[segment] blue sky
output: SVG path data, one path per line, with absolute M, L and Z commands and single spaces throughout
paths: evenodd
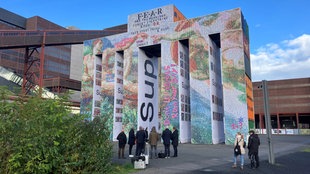
M 253 81 L 297 78 L 310 77 L 310 0 L 191 0 L 119 0 L 119 1 L 95 0 L 0 0 L 0 7 L 27 18 L 34 16 L 40 16 L 48 20 L 64 27 L 71 26 L 75 26 L 83 30 L 98 30 L 126 23 L 128 15 L 142 11 L 171 4 L 173 4 L 188 18 L 193 18 L 235 8 L 241 8 L 250 30 L 250 45 L 252 72 Z

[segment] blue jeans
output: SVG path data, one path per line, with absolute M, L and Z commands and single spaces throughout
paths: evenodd
M 244 154 L 241 154 L 240 156 L 241 166 L 245 165 L 244 164 Z M 237 164 L 237 157 L 234 153 L 234 157 L 233 160 L 234 164 Z

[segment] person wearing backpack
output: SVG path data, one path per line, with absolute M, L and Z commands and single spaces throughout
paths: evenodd
M 260 140 L 257 134 L 252 130 L 250 130 L 249 133 L 250 135 L 248 141 L 248 145 L 249 153 L 248 151 L 249 158 L 253 153 L 256 162 L 256 166 L 254 167 L 258 168 L 259 166 L 259 162 L 258 151 L 260 144 Z
M 241 170 L 243 170 L 244 162 L 244 155 L 245 153 L 244 142 L 245 144 L 243 135 L 242 135 L 239 131 L 236 135 L 234 143 L 234 151 L 233 166 L 231 167 L 236 168 L 237 166 L 237 157 L 240 156 L 240 166 Z

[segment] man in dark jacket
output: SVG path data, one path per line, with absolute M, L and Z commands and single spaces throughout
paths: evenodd
M 255 158 L 256 164 L 256 168 L 259 167 L 259 162 L 258 151 L 260 143 L 260 140 L 257 134 L 252 130 L 250 130 L 249 133 L 250 135 L 248 141 L 248 147 L 249 151 L 248 153 L 249 157 L 253 154 Z
M 143 150 L 146 140 L 146 135 L 144 130 L 142 126 L 140 126 L 139 129 L 139 131 L 137 131 L 136 136 L 137 141 L 136 152 L 136 156 L 140 156 Z
M 125 133 L 124 134 L 124 130 L 122 130 L 117 137 L 117 139 L 119 142 L 118 158 L 120 159 L 121 158 L 125 159 L 124 154 L 125 144 L 126 146 L 127 141 L 127 137 Z
M 174 156 L 172 157 L 177 157 L 178 155 L 178 149 L 177 149 L 179 138 L 178 139 L 179 136 L 178 131 L 175 126 L 174 128 L 173 126 L 173 129 L 172 138 L 171 138 L 174 151 Z
M 134 130 L 132 127 L 129 133 L 128 143 L 129 145 L 129 157 L 133 157 L 132 153 L 132 149 L 135 144 L 135 139 L 136 139 L 135 135 Z
M 149 152 L 146 152 L 146 142 L 148 142 L 148 130 L 147 126 L 144 130 L 145 134 L 145 141 L 142 151 L 143 154 L 147 154 Z
M 170 142 L 172 134 L 173 133 L 169 130 L 168 125 L 164 131 L 163 130 L 162 137 L 165 150 L 165 154 L 166 158 L 170 158 Z

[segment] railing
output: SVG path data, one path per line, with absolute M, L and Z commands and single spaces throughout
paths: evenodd
M 1 66 L 0 67 L 0 76 L 7 80 L 12 82 L 20 86 L 22 86 L 23 82 L 23 78 L 12 72 Z M 31 92 L 36 93 L 38 90 L 39 92 L 39 86 L 32 83 L 33 82 L 27 81 L 26 84 L 26 88 L 29 88 Z M 58 96 L 51 92 L 43 88 L 42 91 L 42 97 L 45 98 L 57 98 Z
M 82 44 L 86 40 L 107 36 L 126 32 L 128 28 L 122 27 L 114 28 L 102 30 L 44 30 L 40 31 L 18 30 L 0 30 L 0 49 L 20 48 L 27 47 L 40 47 L 43 41 L 44 34 L 45 36 L 45 46 L 61 45 L 78 44 Z

